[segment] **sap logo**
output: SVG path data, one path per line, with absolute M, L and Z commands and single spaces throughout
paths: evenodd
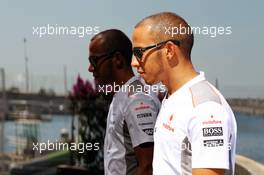
M 212 127 L 208 128 L 203 128 L 203 135 L 204 137 L 217 136 L 223 136 L 223 132 L 222 127 Z

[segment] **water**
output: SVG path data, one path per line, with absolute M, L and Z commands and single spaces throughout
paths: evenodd
M 237 149 L 237 153 L 248 157 L 264 164 L 264 117 L 251 116 L 243 114 L 237 113 L 236 116 L 238 128 Z M 47 142 L 47 140 L 54 141 L 58 140 L 60 136 L 60 132 L 62 128 L 66 128 L 70 133 L 71 127 L 71 116 L 53 116 L 51 122 L 43 122 L 39 125 L 40 135 L 39 141 L 43 142 Z M 6 152 L 15 152 L 16 146 L 10 143 L 10 138 L 15 138 L 15 123 L 11 121 L 5 123 L 5 133 L 6 139 L 5 143 L 6 143 L 4 148 Z
M 38 142 L 47 142 L 48 140 L 52 142 L 59 140 L 61 131 L 62 128 L 66 128 L 70 135 L 71 127 L 71 120 L 72 120 L 71 116 L 58 116 L 54 115 L 56 116 L 52 116 L 52 121 L 48 122 L 42 122 L 38 124 L 39 134 L 38 138 Z M 15 142 L 16 134 L 16 125 L 14 121 L 8 121 L 6 122 L 5 123 L 5 128 L 4 135 L 5 133 L 4 150 L 6 152 L 15 152 L 16 150 Z M 20 134 L 22 133 L 17 133 Z
M 247 115 L 238 113 L 236 116 L 238 128 L 237 149 L 237 153 L 245 156 L 255 160 L 264 164 L 264 116 L 260 117 Z

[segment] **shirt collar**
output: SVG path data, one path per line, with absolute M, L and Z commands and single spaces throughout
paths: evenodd
M 134 75 L 134 76 L 130 78 L 127 82 L 122 85 L 121 85 L 120 89 L 123 89 L 125 85 L 126 86 L 127 86 L 136 80 L 139 80 L 140 78 L 140 76 L 136 75 Z M 118 93 L 118 92 L 114 94 L 113 98 L 115 98 L 118 94 L 122 94 L 123 93 Z
M 124 84 L 122 86 L 131 84 L 133 82 L 136 80 L 140 79 L 141 78 L 137 75 L 136 75 L 132 77 Z
M 200 71 L 198 75 L 192 79 L 190 80 L 181 87 L 182 88 L 188 88 L 197 83 L 206 79 L 205 78 L 204 72 Z
M 190 87 L 195 84 L 206 79 L 205 78 L 204 72 L 200 71 L 199 70 L 199 74 L 190 80 L 177 90 L 171 94 L 168 98 L 164 98 L 164 99 L 168 99 L 172 96 L 174 96 L 179 93 L 183 90 Z M 166 96 L 168 95 L 167 93 Z

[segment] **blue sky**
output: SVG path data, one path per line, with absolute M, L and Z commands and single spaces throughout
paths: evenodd
M 38 2 L 31 0 L 26 1 L 2 0 L 0 2 L 1 39 L 0 44 L 0 67 L 4 67 L 7 74 L 7 84 L 19 86 L 23 89 L 23 77 L 25 72 L 23 38 L 27 37 L 27 52 L 28 50 L 31 89 L 36 92 L 40 86 L 53 88 L 58 92 L 63 92 L 63 65 L 67 65 L 68 77 L 68 88 L 73 81 L 73 77 L 80 73 L 82 77 L 93 79 L 87 70 L 88 62 L 87 58 L 88 54 L 87 48 L 90 38 L 94 35 L 88 35 L 83 38 L 75 36 L 45 36 L 41 38 L 32 34 L 33 30 L 31 27 L 52 25 L 65 26 L 99 26 L 100 31 L 111 28 L 117 28 L 125 32 L 130 38 L 134 26 L 138 21 L 147 16 L 158 12 L 167 11 L 175 12 L 185 18 L 191 26 L 232 26 L 232 34 L 218 36 L 214 38 L 204 35 L 195 35 L 195 41 L 192 56 L 193 63 L 197 69 L 205 72 L 207 79 L 213 83 L 217 77 L 221 88 L 220 89 L 226 97 L 259 97 L 264 98 L 264 71 L 263 46 L 262 42 L 264 38 L 262 32 L 264 29 L 264 25 L 263 21 L 264 13 L 262 9 L 264 5 L 263 1 L 236 0 L 232 1 L 213 1 L 207 0 L 185 1 L 169 1 L 162 0 L 148 1 L 98 0 L 53 1 L 49 0 Z

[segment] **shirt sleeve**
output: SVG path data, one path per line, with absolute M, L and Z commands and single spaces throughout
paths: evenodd
M 151 96 L 144 94 L 139 93 L 134 95 L 130 96 L 130 101 L 127 107 L 125 114 L 125 120 L 131 139 L 133 147 L 135 147 L 143 143 L 149 142 L 153 142 L 153 133 L 155 124 L 159 109 L 159 105 Z
M 207 102 L 200 105 L 195 108 L 194 117 L 190 121 L 188 126 L 188 130 L 191 142 L 192 148 L 192 168 L 212 168 L 227 169 L 229 168 L 230 152 L 230 142 L 229 144 L 230 131 L 228 119 L 228 113 L 221 104 L 213 102 Z

